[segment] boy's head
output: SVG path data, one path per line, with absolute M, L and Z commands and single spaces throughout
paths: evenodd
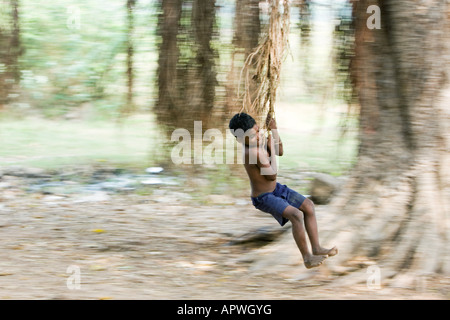
M 255 119 L 249 115 L 245 113 L 236 113 L 232 118 L 229 123 L 229 127 L 231 131 L 238 141 L 247 145 L 254 144 L 256 145 L 259 141 L 259 128 L 256 123 Z

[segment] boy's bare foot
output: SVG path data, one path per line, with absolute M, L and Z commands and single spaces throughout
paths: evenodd
M 328 255 L 328 257 L 334 256 L 338 253 L 338 249 L 336 246 L 330 249 L 322 248 L 322 247 L 317 250 L 313 250 L 313 254 L 316 255 Z
M 325 255 L 311 255 L 309 256 L 304 258 L 304 265 L 309 269 L 315 267 L 317 267 L 322 264 L 322 262 L 328 257 Z

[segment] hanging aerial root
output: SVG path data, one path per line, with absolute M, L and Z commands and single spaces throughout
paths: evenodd
M 267 114 L 274 116 L 274 108 L 276 97 L 276 92 L 279 86 L 282 63 L 286 55 L 288 44 L 289 28 L 290 16 L 288 0 L 283 0 L 282 11 L 279 0 L 270 0 L 270 18 L 267 32 L 263 37 L 261 42 L 247 58 L 241 73 L 240 81 L 244 80 L 245 90 L 243 96 L 243 104 L 240 112 L 246 111 L 262 117 Z

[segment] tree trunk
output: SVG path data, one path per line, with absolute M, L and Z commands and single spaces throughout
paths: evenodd
M 122 115 L 129 115 L 134 109 L 133 93 L 134 83 L 134 70 L 133 66 L 134 52 L 133 36 L 134 28 L 134 8 L 136 4 L 136 0 L 127 0 L 126 4 L 127 16 L 127 37 L 126 41 L 127 53 L 127 61 L 126 59 L 127 69 L 126 73 L 127 75 L 127 91 L 126 102 L 125 106 L 121 110 Z
M 194 120 L 203 121 L 203 130 L 214 125 L 211 120 L 215 99 L 215 91 L 217 83 L 215 67 L 215 53 L 211 45 L 214 34 L 215 14 L 215 1 L 190 0 L 186 1 L 180 0 L 162 0 L 162 14 L 159 20 L 159 29 L 162 40 L 159 51 L 159 59 L 158 78 L 159 92 L 158 101 L 155 109 L 159 122 L 165 125 L 168 133 L 176 128 L 185 128 L 193 132 Z
M 0 111 L 8 103 L 11 101 L 11 94 L 18 93 L 18 85 L 20 81 L 20 71 L 18 63 L 18 59 L 22 53 L 22 48 L 20 42 L 19 9 L 19 4 L 18 0 L 10 0 L 8 4 L 2 3 L 0 5 L 7 9 L 2 13 L 6 16 L 0 15 L 1 22 L 0 23 Z M 2 2 L 7 2 L 3 0 Z
M 358 160 L 349 183 L 335 203 L 338 212 L 348 213 L 348 218 L 343 219 L 352 232 L 351 250 L 341 256 L 364 255 L 382 261 L 393 274 L 406 269 L 415 269 L 425 273 L 449 272 L 448 253 L 448 181 L 449 176 L 448 137 L 449 114 L 448 105 L 450 53 L 446 31 L 449 27 L 449 4 L 445 1 L 433 1 L 422 7 L 418 1 L 381 1 L 358 1 L 353 3 L 356 46 L 353 70 L 356 89 L 361 107 L 360 116 L 360 146 Z M 366 24 L 368 16 L 367 9 L 373 3 L 381 8 L 381 29 L 369 29 Z
M 311 1 L 309 0 L 299 0 L 298 4 L 300 11 L 300 19 L 299 23 L 301 40 L 301 46 L 304 47 L 308 47 L 310 44 L 311 22 Z
M 227 109 L 230 114 L 242 108 L 242 95 L 245 89 L 243 85 L 245 79 L 241 79 L 241 71 L 245 61 L 250 53 L 257 47 L 261 31 L 259 0 L 241 0 L 236 2 L 234 22 L 233 50 L 230 70 L 228 74 L 226 87 L 227 95 Z M 256 90 L 257 84 L 255 84 L 252 91 Z
M 202 120 L 205 126 L 210 125 L 212 112 L 215 100 L 215 90 L 217 83 L 215 68 L 215 54 L 211 44 L 214 32 L 215 16 L 216 11 L 215 4 L 215 0 L 194 0 L 192 6 L 192 12 L 191 21 L 194 44 L 194 49 L 195 57 L 192 63 L 193 67 L 191 71 L 190 76 L 187 80 L 189 82 L 188 95 L 191 98 L 188 104 L 189 110 L 193 110 L 191 120 Z
M 159 32 L 162 41 L 159 48 L 158 73 L 158 100 L 155 109 L 159 121 L 163 123 L 170 123 L 170 119 L 176 124 L 179 113 L 177 112 L 180 98 L 178 92 L 178 70 L 177 66 L 180 53 L 177 40 L 182 8 L 182 0 L 162 0 L 161 6 L 163 11 L 159 17 Z
M 391 278 L 399 274 L 411 272 L 422 274 L 450 273 L 449 237 L 450 161 L 449 151 L 450 143 L 449 129 L 450 121 L 450 48 L 448 32 L 450 28 L 450 5 L 446 0 L 424 2 L 407 0 L 377 1 L 353 1 L 353 11 L 355 27 L 355 56 L 352 65 L 354 84 L 360 105 L 360 143 L 358 160 L 346 185 L 330 206 L 336 219 L 322 229 L 331 229 L 323 233 L 319 224 L 322 245 L 336 244 L 340 250 L 338 256 L 329 259 L 324 263 L 332 269 L 341 270 L 357 257 L 365 257 L 378 264 L 385 278 Z M 369 29 L 366 24 L 368 17 L 367 9 L 372 4 L 381 8 L 381 29 Z

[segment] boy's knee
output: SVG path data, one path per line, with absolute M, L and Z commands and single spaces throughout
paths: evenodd
M 299 209 L 306 214 L 313 213 L 314 213 L 315 209 L 315 207 L 313 201 L 308 198 L 306 198 L 302 204 Z
M 286 208 L 285 213 L 284 211 L 283 216 L 292 222 L 293 221 L 303 222 L 303 213 L 299 210 L 296 208 L 289 206 L 291 207 Z

